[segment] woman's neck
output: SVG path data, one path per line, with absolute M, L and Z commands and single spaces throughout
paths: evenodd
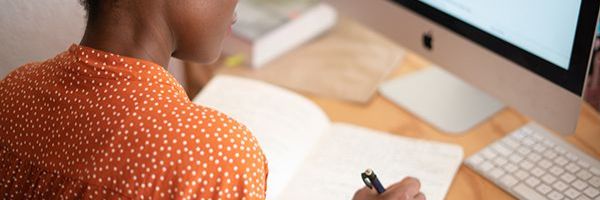
M 166 67 L 173 51 L 175 47 L 174 38 L 165 20 L 160 14 L 152 13 L 148 6 L 131 6 L 133 9 L 123 9 L 129 6 L 124 6 L 117 8 L 111 8 L 105 9 L 93 19 L 89 19 L 82 39 L 80 45 L 125 56 L 151 61 L 164 67 Z M 147 15 L 142 17 L 140 15 Z

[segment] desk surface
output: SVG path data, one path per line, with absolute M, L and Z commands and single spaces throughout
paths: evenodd
M 335 122 L 348 122 L 379 130 L 385 131 L 399 135 L 453 143 L 461 145 L 464 149 L 465 157 L 469 156 L 496 140 L 527 123 L 530 120 L 513 109 L 506 108 L 495 115 L 490 119 L 462 135 L 454 135 L 444 134 L 379 95 L 374 96 L 371 102 L 365 106 L 333 99 L 316 97 L 311 95 L 305 95 L 319 105 L 329 116 Z M 513 199 L 510 195 L 462 164 L 449 191 L 446 199 Z M 587 104 L 582 106 L 582 108 L 576 134 L 566 137 L 567 141 L 593 156 L 600 159 L 600 115 Z M 416 55 L 408 53 L 400 67 L 392 73 L 391 77 L 396 77 L 429 66 L 429 63 Z

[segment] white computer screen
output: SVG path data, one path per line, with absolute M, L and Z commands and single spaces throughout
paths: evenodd
M 482 30 L 567 70 L 569 69 L 569 65 L 577 24 L 581 0 L 422 0 L 420 1 L 457 18 Z

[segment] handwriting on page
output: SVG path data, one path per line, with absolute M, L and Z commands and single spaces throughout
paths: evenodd
M 367 168 L 373 168 L 384 185 L 390 185 L 408 176 L 418 177 L 422 184 L 422 191 L 428 199 L 437 200 L 443 199 L 462 160 L 462 149 L 458 146 L 399 137 L 388 134 L 376 132 L 355 126 L 344 124 L 334 124 L 329 132 L 323 138 L 284 191 L 280 199 L 351 199 L 355 191 L 364 186 L 359 174 Z

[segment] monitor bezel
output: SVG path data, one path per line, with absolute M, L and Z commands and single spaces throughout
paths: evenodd
M 579 96 L 582 96 L 587 71 L 589 65 L 598 16 L 598 12 L 600 1 L 582 1 L 580 8 L 574 42 L 569 63 L 569 69 L 567 70 L 514 45 L 488 33 L 474 26 L 435 8 L 419 1 L 413 0 L 387 0 L 394 2 L 419 14 L 438 24 L 443 26 L 473 42 L 513 62 Z

